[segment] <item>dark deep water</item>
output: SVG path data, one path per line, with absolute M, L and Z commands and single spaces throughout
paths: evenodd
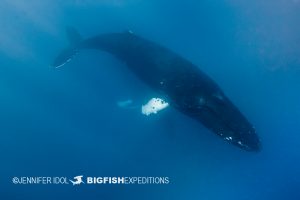
M 149 199 L 262 200 L 300 200 L 300 25 L 300 0 L 252 0 L 171 1 L 159 0 L 86 0 L 46 0 L 42 1 L 2 0 L 0 4 L 0 125 L 1 129 L 0 150 L 1 167 L 0 176 L 0 199 L 6 200 L 31 199 Z M 117 101 L 131 99 L 139 103 L 152 93 L 148 86 L 135 77 L 124 64 L 105 52 L 93 51 L 83 51 L 71 62 L 59 69 L 54 69 L 49 66 L 59 51 L 68 44 L 64 32 L 67 25 L 75 26 L 85 38 L 101 33 L 118 32 L 130 29 L 137 34 L 168 47 L 196 64 L 219 84 L 223 90 L 255 126 L 262 140 L 263 148 L 259 153 L 246 152 L 226 143 L 196 122 L 172 109 L 168 109 L 155 116 L 146 117 L 134 109 L 123 109 L 117 106 Z M 12 177 L 63 176 L 70 178 L 81 174 L 85 176 L 169 176 L 171 184 L 167 185 L 67 185 L 13 185 Z

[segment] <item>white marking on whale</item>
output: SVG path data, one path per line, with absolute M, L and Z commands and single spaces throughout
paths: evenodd
M 169 105 L 170 104 L 162 99 L 158 98 L 151 98 L 148 102 L 148 103 L 142 106 L 141 110 L 142 114 L 147 115 L 147 116 L 151 114 L 156 114 L 160 111 L 168 107 Z

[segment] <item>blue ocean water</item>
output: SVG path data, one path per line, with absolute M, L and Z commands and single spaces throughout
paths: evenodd
M 1 157 L 0 184 L 0 199 L 7 200 L 32 199 L 152 199 L 263 200 L 300 199 L 300 67 L 300 0 L 268 0 L 264 1 L 228 0 L 193 1 L 139 0 L 69 0 L 43 1 L 1 0 L 0 5 L 0 110 L 1 128 L 0 153 Z M 68 43 L 65 34 L 65 26 L 75 26 L 84 38 L 102 33 L 119 32 L 128 30 L 165 46 L 193 62 L 214 79 L 228 96 L 254 125 L 262 141 L 263 149 L 258 153 L 249 153 L 226 143 L 198 123 L 170 108 L 154 116 L 147 117 L 134 109 L 123 109 L 117 106 L 117 102 L 129 99 L 139 103 L 152 94 L 152 90 L 133 74 L 123 63 L 107 53 L 89 50 L 80 52 L 71 62 L 59 69 L 54 69 L 50 66 L 56 56 Z M 55 176 L 72 178 L 77 175 L 92 176 L 161 176 L 170 178 L 170 185 L 111 185 L 107 184 L 74 186 L 70 185 L 12 184 L 12 177 L 51 177 Z

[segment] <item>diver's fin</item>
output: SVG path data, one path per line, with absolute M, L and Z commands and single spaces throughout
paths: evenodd
M 69 41 L 70 43 L 69 47 L 68 47 L 61 52 L 56 58 L 53 63 L 52 66 L 56 68 L 62 67 L 63 65 L 72 60 L 72 59 L 76 54 L 78 50 L 78 47 L 80 43 L 82 40 L 82 38 L 78 32 L 72 27 L 67 27 L 66 29 L 66 33 Z

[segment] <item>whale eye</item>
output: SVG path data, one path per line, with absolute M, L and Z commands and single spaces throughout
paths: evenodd
M 201 96 L 198 101 L 198 102 L 200 106 L 204 106 L 206 103 L 206 102 L 205 98 Z

